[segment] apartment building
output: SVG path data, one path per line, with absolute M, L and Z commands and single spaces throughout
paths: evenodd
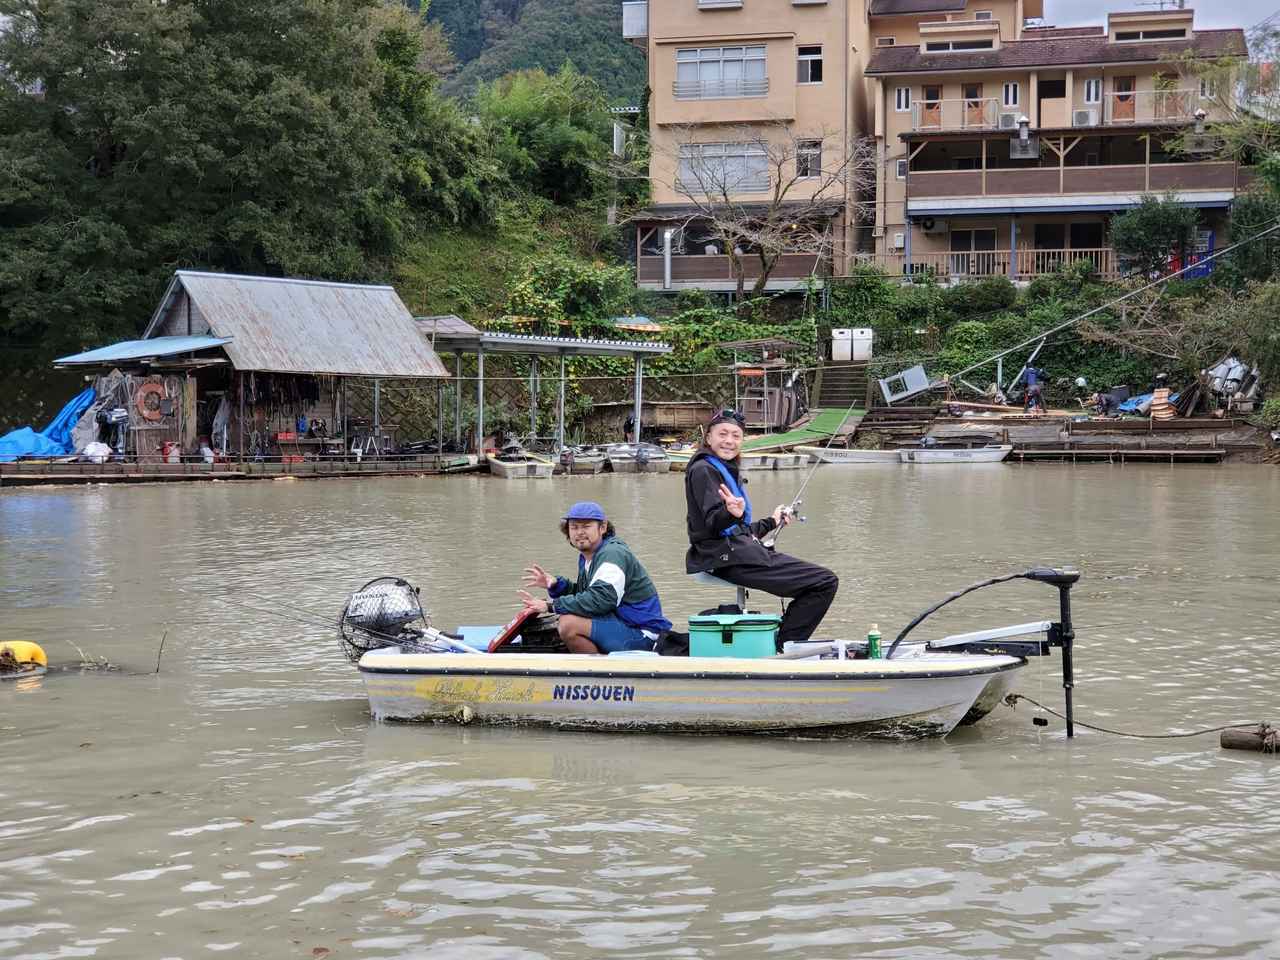
M 857 258 L 872 259 L 897 275 L 931 271 L 944 280 L 999 274 L 1023 281 L 1076 257 L 1090 258 L 1104 275 L 1119 270 L 1108 241 L 1110 218 L 1137 204 L 1144 193 L 1172 193 L 1203 212 L 1202 247 L 1216 244 L 1232 200 L 1249 175 L 1232 163 L 1170 149 L 1173 137 L 1215 119 L 1216 92 L 1175 61 L 1180 58 L 1244 57 L 1243 30 L 1197 30 L 1191 9 L 1110 13 L 1104 25 L 1067 28 L 1044 26 L 1045 3 L 1033 0 L 658 0 L 623 3 L 624 34 L 648 51 L 652 203 L 638 224 L 638 282 L 651 289 L 732 289 L 729 262 L 689 202 L 686 165 L 720 164 L 733 174 L 734 202 L 748 211 L 791 171 L 770 168 L 760 159 L 760 138 L 784 138 L 800 145 L 794 164 L 828 162 L 805 156 L 805 143 L 836 156 L 854 142 L 873 137 L 875 174 L 869 192 L 831 191 L 820 210 L 835 241 L 827 252 L 784 255 L 771 276 L 770 289 L 794 288 L 812 273 L 845 273 Z M 791 184 L 792 196 L 803 196 L 803 183 Z

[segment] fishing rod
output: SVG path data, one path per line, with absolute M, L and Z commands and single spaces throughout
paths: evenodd
M 821 458 L 816 458 L 791 502 L 782 506 L 783 522 L 762 541 L 764 546 L 773 547 L 782 530 L 792 522 L 806 522 L 807 518 L 799 514 L 799 509 L 803 503 L 802 497 L 817 469 L 822 463 Z M 857 407 L 858 401 L 855 397 L 850 404 L 836 428 L 829 437 L 827 443 L 822 449 L 828 449 L 840 433 L 849 418 Z

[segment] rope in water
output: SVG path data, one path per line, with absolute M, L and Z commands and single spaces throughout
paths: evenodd
M 1183 733 L 1139 733 L 1119 730 L 1085 722 L 1076 717 L 1073 721 L 1075 725 L 1099 732 L 1128 738 L 1145 739 L 1182 739 L 1216 733 L 1231 729 L 1260 728 L 1267 728 L 1269 724 L 1256 722 L 1234 723 L 1211 727 Z M 1033 698 L 1021 694 L 1011 693 L 1004 698 L 1004 702 L 1013 709 L 1019 701 L 1025 701 L 1060 719 L 1067 719 L 1064 715 Z

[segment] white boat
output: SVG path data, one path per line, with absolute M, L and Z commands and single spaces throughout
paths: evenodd
M 896 451 L 903 463 L 988 463 L 1004 461 L 1013 449 L 1012 445 L 992 445 L 983 447 L 959 448 L 920 447 Z
M 553 461 L 534 455 L 522 450 L 512 450 L 508 449 L 498 454 L 488 454 L 487 459 L 492 475 L 505 479 L 528 478 L 551 478 L 555 469 Z
M 794 451 L 811 456 L 821 463 L 843 465 L 847 464 L 888 463 L 897 464 L 901 462 L 898 449 L 892 450 L 799 446 Z
M 604 453 L 590 450 L 574 449 L 565 449 L 560 456 L 560 464 L 562 472 L 572 475 L 594 475 L 600 473 L 608 462 Z
M 773 470 L 786 470 L 801 469 L 809 464 L 810 459 L 807 454 L 799 452 L 785 452 L 770 455 Z
M 613 471 L 617 473 L 665 473 L 671 470 L 671 459 L 667 451 L 656 445 L 647 443 L 635 444 L 611 444 L 606 449 L 607 458 Z
M 566 653 L 557 635 L 554 615 L 521 614 L 503 627 L 464 627 L 450 634 L 432 627 L 414 587 L 399 578 L 378 578 L 352 595 L 338 620 L 344 650 L 362 675 L 374 718 L 382 720 L 543 725 L 587 730 L 909 737 L 947 736 L 956 726 L 981 720 L 1009 693 L 1028 657 L 1047 655 L 1053 645 L 1063 648 L 1063 684 L 1071 717 L 1070 590 L 1080 575 L 1073 570 L 1036 569 L 993 579 L 954 594 L 916 619 L 882 655 L 872 658 L 866 642 L 829 641 L 792 644 L 782 656 L 688 656 L 643 651 L 597 656 Z M 1062 620 L 1018 624 L 922 642 L 900 642 L 909 630 L 946 604 L 981 587 L 1021 577 L 1057 586 Z
M 918 652 L 891 660 L 751 659 L 633 655 L 418 653 L 391 647 L 365 653 L 358 663 L 375 719 L 410 721 L 452 721 L 547 725 L 561 728 L 642 732 L 763 733 L 802 735 L 860 735 L 914 738 L 947 735 L 964 720 L 977 721 L 1003 698 L 1026 661 L 1020 657 Z

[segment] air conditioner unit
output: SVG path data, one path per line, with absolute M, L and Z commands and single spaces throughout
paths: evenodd
M 1011 113 L 1003 113 L 999 114 L 999 129 L 1017 129 L 1019 116 L 1016 111 Z
M 1073 116 L 1072 125 L 1075 127 L 1090 127 L 1099 125 L 1099 113 L 1097 109 L 1081 109 L 1073 111 Z
M 932 217 L 924 217 L 920 222 L 922 232 L 926 234 L 942 234 L 946 233 L 948 229 L 946 220 L 938 220 Z
M 895 232 L 892 236 L 892 248 L 900 250 L 905 248 L 905 234 L 902 232 Z

